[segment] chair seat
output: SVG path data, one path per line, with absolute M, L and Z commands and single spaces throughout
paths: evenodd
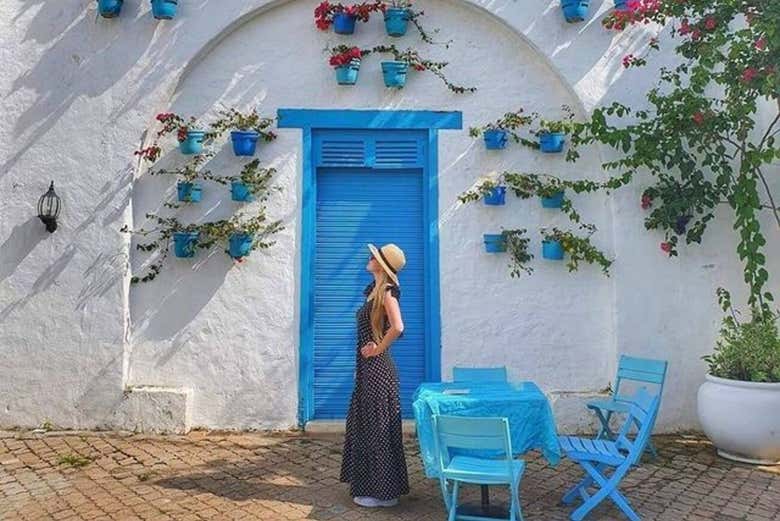
M 587 402 L 587 407 L 591 409 L 599 409 L 613 412 L 626 413 L 630 412 L 630 402 L 623 400 L 617 400 L 613 398 L 607 399 L 598 399 Z
M 590 439 L 571 436 L 559 436 L 558 440 L 561 448 L 567 457 L 577 461 L 594 461 L 612 466 L 617 466 L 624 462 L 627 457 L 627 453 L 621 451 L 615 442 L 606 440 Z
M 507 467 L 506 460 L 494 460 L 461 455 L 452 457 L 449 464 L 443 471 L 442 475 L 446 478 L 476 484 L 510 484 L 507 474 Z M 512 482 L 517 484 L 525 468 L 525 462 L 521 460 L 512 460 Z

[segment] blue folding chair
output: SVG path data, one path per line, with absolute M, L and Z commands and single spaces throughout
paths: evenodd
M 662 394 L 668 363 L 667 361 L 639 358 L 626 355 L 621 355 L 619 362 L 615 387 L 612 396 L 607 399 L 592 400 L 587 403 L 588 408 L 595 411 L 601 424 L 597 438 L 614 440 L 615 436 L 609 425 L 611 417 L 615 413 L 625 414 L 629 412 L 631 400 L 628 394 L 620 394 L 621 383 L 625 381 L 638 382 L 657 385 L 659 402 Z M 655 458 L 658 452 L 649 438 L 646 448 Z
M 522 521 L 519 493 L 520 480 L 525 467 L 525 461 L 513 459 L 508 418 L 483 418 L 433 415 L 433 422 L 435 448 L 438 461 L 440 483 L 445 505 L 448 511 L 448 521 L 462 520 L 467 521 L 489 521 L 497 518 L 458 514 L 458 495 L 460 482 L 483 485 L 509 485 L 511 494 L 511 506 L 508 521 Z M 474 451 L 486 451 L 500 455 L 493 458 L 473 456 Z
M 620 483 L 632 466 L 638 463 L 643 453 L 645 445 L 650 437 L 660 405 L 660 395 L 650 395 L 645 388 L 641 388 L 631 399 L 628 415 L 615 440 L 590 439 L 567 436 L 560 436 L 558 440 L 564 455 L 579 463 L 587 475 L 563 496 L 564 504 L 570 504 L 579 496 L 584 501 L 569 517 L 574 521 L 580 521 L 605 498 L 609 497 L 631 521 L 641 521 L 618 488 Z M 638 431 L 633 440 L 628 437 L 633 425 L 638 426 Z M 608 478 L 605 471 L 613 467 L 615 469 Z M 588 491 L 592 486 L 597 489 L 592 495 Z
M 485 367 L 475 368 L 453 367 L 453 378 L 454 382 L 508 382 L 507 368 L 504 365 L 499 367 Z

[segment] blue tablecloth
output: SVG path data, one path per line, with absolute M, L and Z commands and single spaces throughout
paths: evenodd
M 556 465 L 560 459 L 560 452 L 553 415 L 548 401 L 537 385 L 532 382 L 508 383 L 424 383 L 418 387 L 413 398 L 413 406 L 421 455 L 423 460 L 426 476 L 430 478 L 438 477 L 432 422 L 433 414 L 444 415 L 485 417 L 507 417 L 509 420 L 512 448 L 516 456 L 533 449 L 539 449 L 551 465 Z M 448 390 L 468 390 L 468 394 L 448 394 L 443 391 Z

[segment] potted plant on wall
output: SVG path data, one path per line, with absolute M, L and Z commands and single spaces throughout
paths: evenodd
M 245 165 L 239 176 L 217 176 L 207 173 L 202 177 L 224 185 L 230 185 L 231 189 L 231 200 L 239 202 L 252 202 L 257 200 L 263 202 L 268 199 L 272 191 L 281 191 L 283 188 L 276 186 L 272 187 L 270 184 L 276 172 L 275 168 L 260 168 L 260 159 L 255 159 Z
M 339 3 L 333 4 L 325 0 L 315 8 L 314 14 L 316 27 L 321 30 L 328 30 L 332 24 L 336 34 L 353 34 L 356 26 L 356 21 L 360 20 L 364 23 L 368 21 L 372 12 L 376 12 L 382 10 L 383 6 L 382 2 L 366 3 L 354 4 L 346 6 Z
M 153 162 L 157 161 L 162 151 L 158 141 L 168 134 L 176 133 L 176 137 L 179 144 L 180 152 L 185 155 L 196 155 L 202 152 L 206 133 L 200 126 L 197 119 L 193 116 L 186 119 L 175 113 L 170 112 L 168 113 L 159 113 L 155 119 L 164 126 L 157 132 L 153 144 L 148 147 L 137 150 L 135 154 L 148 161 Z
M 470 136 L 475 138 L 482 135 L 487 149 L 504 149 L 510 135 L 516 142 L 527 141 L 517 133 L 518 129 L 531 123 L 534 119 L 536 115 L 524 115 L 524 109 L 520 108 L 518 111 L 505 113 L 503 117 L 495 121 L 479 127 L 470 127 L 469 132 Z
M 161 271 L 168 257 L 169 243 L 173 241 L 175 257 L 188 258 L 194 257 L 196 250 L 199 246 L 200 226 L 196 224 L 183 225 L 176 217 L 163 217 L 150 213 L 146 215 L 146 219 L 153 223 L 153 227 L 148 229 L 130 230 L 128 225 L 123 226 L 120 232 L 129 233 L 143 237 L 145 241 L 136 244 L 137 250 L 149 253 L 157 252 L 151 263 L 147 264 L 143 275 L 131 277 L 131 284 L 153 281 Z
M 210 171 L 206 170 L 201 171 L 201 167 L 211 156 L 211 154 L 202 154 L 195 157 L 182 167 L 174 169 L 159 169 L 150 171 L 149 175 L 173 175 L 177 177 L 177 198 L 179 202 L 194 203 L 199 203 L 202 199 L 202 184 L 194 182 L 200 178 L 208 178 L 210 175 Z M 177 208 L 178 204 L 166 203 L 167 207 Z
M 270 236 L 284 229 L 280 221 L 268 222 L 263 208 L 257 215 L 248 219 L 241 215 L 235 215 L 229 219 L 202 224 L 201 243 L 203 247 L 209 248 L 218 243 L 226 245 L 225 252 L 233 259 L 240 262 L 254 250 L 260 248 L 265 249 L 271 247 L 275 242 L 267 240 Z
M 590 0 L 561 0 L 561 6 L 565 19 L 569 23 L 574 23 L 583 21 L 587 18 L 589 5 Z
M 538 136 L 538 147 L 542 152 L 549 153 L 557 153 L 562 151 L 565 141 L 565 136 L 575 128 L 574 113 L 568 105 L 563 105 L 562 110 L 564 114 L 563 118 L 559 120 L 550 120 L 540 119 L 539 128 L 531 132 Z
M 169 20 L 174 18 L 177 14 L 178 0 L 151 0 L 152 12 L 155 19 L 162 20 Z
M 588 224 L 583 224 L 579 227 L 589 233 L 584 237 L 580 237 L 569 231 L 556 228 L 540 230 L 543 236 L 542 249 L 542 257 L 549 260 L 563 260 L 565 254 L 568 254 L 567 268 L 571 273 L 579 268 L 580 261 L 600 266 L 604 275 L 609 275 L 609 269 L 613 263 L 601 251 L 591 244 L 590 237 L 596 230 L 595 226 Z
M 505 201 L 506 187 L 503 181 L 503 177 L 499 176 L 498 178 L 483 178 L 477 181 L 476 185 L 471 189 L 458 196 L 458 200 L 462 203 L 467 203 L 476 201 L 482 199 L 485 205 L 494 206 L 504 205 Z
M 274 132 L 267 130 L 274 122 L 273 118 L 261 117 L 255 109 L 245 114 L 238 111 L 234 108 L 219 111 L 219 119 L 212 124 L 212 130 L 206 134 L 207 138 L 215 138 L 231 128 L 231 138 L 234 154 L 238 156 L 254 156 L 257 143 L 261 137 L 265 142 L 271 142 L 277 137 Z
M 105 18 L 111 18 L 115 17 L 119 15 L 123 4 L 123 0 L 98 0 L 98 11 L 100 15 Z
M 422 58 L 416 50 L 409 48 L 404 51 L 400 51 L 394 45 L 384 46 L 386 45 L 373 47 L 372 52 L 392 55 L 394 60 L 381 62 L 385 85 L 390 88 L 404 88 L 409 67 L 417 71 L 428 71 L 440 78 L 451 91 L 456 93 L 475 92 L 476 88 L 456 85 L 449 81 L 441 70 L 447 66 L 448 62 L 435 62 Z
M 730 294 L 721 287 L 717 292 L 721 307 L 726 314 L 723 320 L 720 337 L 712 354 L 703 357 L 709 366 L 706 381 L 699 388 L 697 398 L 697 412 L 703 430 L 723 457 L 749 463 L 780 464 L 780 336 L 778 332 L 778 313 L 754 308 L 748 320 L 740 320 L 738 312 L 732 307 Z
M 337 83 L 340 85 L 354 85 L 358 78 L 358 74 L 361 63 L 362 57 L 370 53 L 370 50 L 363 50 L 355 46 L 339 45 L 330 49 L 330 53 L 329 64 L 335 68 Z
M 420 23 L 420 18 L 424 15 L 424 11 L 416 11 L 413 6 L 411 0 L 392 0 L 388 3 L 383 4 L 382 9 L 384 16 L 385 26 L 387 34 L 392 37 L 400 37 L 405 35 L 408 29 L 408 23 L 411 22 L 417 29 L 423 41 L 430 44 L 440 43 L 434 41 L 430 35 Z M 439 42 L 448 47 L 451 41 L 447 42 Z M 440 29 L 435 29 L 432 33 L 438 33 Z

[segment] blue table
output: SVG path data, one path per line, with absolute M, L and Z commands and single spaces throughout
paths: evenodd
M 433 437 L 432 418 L 433 414 L 444 415 L 485 417 L 507 417 L 509 422 L 512 447 L 516 456 L 533 449 L 540 450 L 549 463 L 554 466 L 560 461 L 560 452 L 553 415 L 547 399 L 537 385 L 532 382 L 506 383 L 456 382 L 442 383 L 424 383 L 418 387 L 413 398 L 413 406 L 421 455 L 427 478 L 438 478 L 438 468 Z M 468 394 L 447 394 L 458 390 L 468 390 Z

